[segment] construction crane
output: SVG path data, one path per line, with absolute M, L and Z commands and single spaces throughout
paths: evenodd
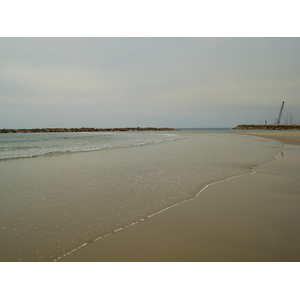
M 284 101 L 283 100 L 282 104 L 279 114 L 277 121 L 276 119 L 276 124 L 280 124 L 280 120 L 282 115 L 284 105 Z

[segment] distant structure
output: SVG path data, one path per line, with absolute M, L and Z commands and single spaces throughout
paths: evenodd
M 286 118 L 284 118 L 283 114 L 284 104 L 285 102 L 283 101 L 279 112 L 278 119 L 276 119 L 274 124 L 267 125 L 267 120 L 265 120 L 265 124 L 264 125 L 260 124 L 245 124 L 239 125 L 231 129 L 236 130 L 234 129 L 241 130 L 300 130 L 300 121 L 298 125 L 294 120 L 293 116 L 293 112 L 287 112 Z M 279 123 L 282 121 L 282 124 Z
M 280 124 L 280 122 L 283 110 L 284 106 L 284 102 L 283 100 L 282 105 L 280 109 L 278 118 L 275 122 L 275 124 L 278 124 L 276 125 Z
M 285 124 L 289 125 L 297 123 L 294 121 L 293 115 L 293 112 L 289 113 L 291 112 L 287 112 L 285 120 Z

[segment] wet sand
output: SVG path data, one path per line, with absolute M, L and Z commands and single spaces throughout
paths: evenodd
M 255 168 L 256 173 L 239 177 L 212 185 L 203 191 L 195 200 L 182 204 L 126 229 L 84 247 L 60 260 L 74 262 L 93 262 L 150 261 L 197 262 L 211 261 L 300 261 L 300 194 L 299 181 L 300 177 L 299 146 L 291 145 L 299 143 L 299 133 L 280 133 L 252 134 L 257 136 L 279 140 L 285 143 L 283 152 L 274 160 Z

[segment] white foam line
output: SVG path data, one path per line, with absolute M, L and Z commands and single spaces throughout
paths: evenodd
M 147 218 L 150 218 L 167 210 L 174 207 L 187 202 L 195 200 L 201 193 L 209 187 L 216 184 L 229 180 L 240 177 L 253 174 L 257 172 L 256 171 L 252 169 L 252 172 L 244 174 L 237 175 L 221 180 L 208 184 L 197 193 L 195 197 L 188 199 L 185 200 L 179 203 L 173 204 L 172 206 L 165 208 L 158 212 L 148 216 Z
M 83 244 L 67 253 L 66 253 L 59 257 L 54 260 L 55 262 L 59 260 L 68 255 L 69 255 L 74 252 L 82 248 L 88 244 L 89 243 L 85 243 Z
M 155 216 L 155 212 L 154 214 L 148 216 L 148 218 Z
M 225 179 L 221 180 L 208 184 L 197 193 L 195 197 L 188 199 L 185 200 L 181 202 L 173 204 L 173 205 L 163 209 L 160 211 L 156 213 L 150 215 L 146 217 L 147 219 L 159 214 L 169 209 L 184 203 L 195 200 L 201 193 L 209 187 L 216 184 L 230 180 L 236 178 L 256 173 L 256 172 L 252 167 L 252 172 L 233 176 Z M 84 244 L 61 256 L 54 260 L 55 262 L 61 259 L 66 256 L 71 254 L 87 245 L 89 243 L 84 243 Z M 101 237 L 94 239 L 94 242 L 109 236 L 115 233 L 124 229 L 125 228 L 120 228 L 115 230 L 113 231 L 115 232 L 107 234 Z M 135 225 L 140 222 L 144 221 L 146 219 L 142 218 L 144 219 L 140 219 L 140 221 L 135 222 L 125 227 L 126 228 Z
M 127 226 L 129 227 L 134 225 L 138 223 L 139 222 L 135 222 L 129 225 Z

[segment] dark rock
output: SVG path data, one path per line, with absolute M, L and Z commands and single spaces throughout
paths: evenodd
M 24 129 L 0 129 L 0 133 L 35 133 L 66 132 L 101 132 L 122 131 L 173 131 L 176 129 L 172 128 L 154 128 L 150 127 L 144 128 L 139 127 L 131 128 L 105 128 L 107 129 L 99 128 L 87 128 L 83 127 L 81 128 L 46 128 Z
M 290 125 L 278 124 L 260 125 L 253 125 L 255 124 L 248 125 L 242 124 L 244 125 L 239 125 L 236 127 L 232 129 L 235 130 L 300 130 L 300 125 Z

